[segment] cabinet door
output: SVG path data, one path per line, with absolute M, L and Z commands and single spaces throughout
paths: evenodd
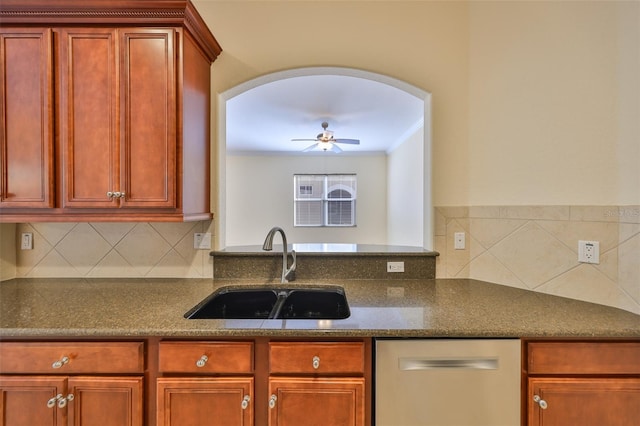
M 122 31 L 120 37 L 121 54 L 122 102 L 122 133 L 120 190 L 126 193 L 120 201 L 123 207 L 176 207 L 176 107 L 176 82 L 175 31 L 171 29 L 131 29 Z
M 249 426 L 253 425 L 254 412 L 253 407 L 253 377 L 236 378 L 232 377 L 199 378 L 193 377 L 191 378 L 159 378 L 157 384 L 158 406 L 158 426 L 199 426 L 203 425 L 218 426 Z
M 624 426 L 636 424 L 640 416 L 640 379 L 632 378 L 601 379 L 595 378 L 529 378 L 528 387 L 528 425 L 543 426 L 591 425 Z M 533 400 L 536 396 L 540 398 L 540 403 Z
M 120 191 L 117 175 L 118 169 L 118 123 L 117 110 L 118 98 L 117 37 L 114 29 L 77 29 L 60 30 L 60 115 L 60 143 L 62 148 L 64 189 L 63 207 L 100 208 L 119 207 L 118 199 L 107 196 L 107 192 Z
M 55 399 L 58 394 L 62 394 L 65 386 L 64 378 L 55 377 L 35 376 L 31 377 L 23 376 L 0 376 L 0 417 L 3 426 L 63 426 L 66 422 L 64 415 L 64 410 L 58 409 Z M 48 405 L 49 400 L 54 402 Z
M 269 425 L 274 426 L 324 426 L 328 425 L 337 426 L 361 426 L 365 424 L 365 405 L 364 378 L 312 378 L 272 377 L 269 381 L 269 392 L 270 396 L 269 405 Z
M 69 377 L 68 382 L 68 393 L 73 395 L 73 399 L 67 404 L 68 409 L 69 425 L 74 426 L 89 426 L 93 425 L 110 426 L 143 426 L 143 379 L 139 377 Z
M 38 207 L 45 208 L 54 207 L 53 126 L 52 31 L 47 29 L 22 29 L 0 28 L 0 120 L 1 124 L 0 137 L 0 207 Z

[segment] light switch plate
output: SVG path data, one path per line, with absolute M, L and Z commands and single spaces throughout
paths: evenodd
M 27 232 L 21 234 L 21 249 L 24 250 L 32 250 L 33 248 L 33 233 Z
M 457 250 L 461 250 L 465 249 L 466 245 L 466 241 L 465 234 L 464 232 L 458 232 L 454 233 L 454 249 Z
M 204 250 L 207 249 L 211 249 L 211 233 L 194 233 L 194 249 Z

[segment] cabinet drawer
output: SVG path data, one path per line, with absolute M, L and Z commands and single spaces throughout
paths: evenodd
M 19 373 L 23 374 L 36 373 L 58 374 L 113 373 L 140 373 L 144 371 L 144 342 L 1 342 L 0 347 L 0 373 Z
M 529 342 L 528 347 L 528 374 L 640 374 L 640 342 Z
M 270 373 L 306 373 L 310 374 L 339 373 L 363 374 L 365 369 L 364 362 L 364 342 L 270 342 Z
M 253 342 L 161 342 L 159 349 L 159 371 L 166 373 L 172 372 L 179 373 L 251 373 L 253 369 Z

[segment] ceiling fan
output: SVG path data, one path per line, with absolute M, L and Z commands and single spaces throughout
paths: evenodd
M 337 153 L 344 151 L 336 145 L 336 143 L 350 144 L 357 145 L 361 142 L 357 139 L 346 139 L 342 138 L 336 139 L 333 136 L 333 131 L 328 130 L 328 122 L 322 122 L 323 132 L 319 133 L 315 139 L 292 139 L 292 141 L 313 141 L 317 142 L 302 150 L 305 152 L 312 150 L 317 147 L 325 151 L 330 150 Z

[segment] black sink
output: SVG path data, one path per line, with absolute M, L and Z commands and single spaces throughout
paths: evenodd
M 350 310 L 342 287 L 332 287 L 306 288 L 276 287 L 267 289 L 243 288 L 232 288 L 224 287 L 219 289 L 206 298 L 184 315 L 187 319 L 342 319 L 350 317 Z
M 278 299 L 277 293 L 272 290 L 246 289 L 242 290 L 233 290 L 222 288 L 209 296 L 185 314 L 185 318 L 194 319 L 244 319 L 248 318 L 257 319 L 267 319 L 275 304 Z
M 343 289 L 336 289 L 328 291 L 323 289 L 307 289 L 297 290 L 297 289 L 290 292 L 284 302 L 278 318 L 287 319 L 342 319 L 350 317 L 350 311 Z

